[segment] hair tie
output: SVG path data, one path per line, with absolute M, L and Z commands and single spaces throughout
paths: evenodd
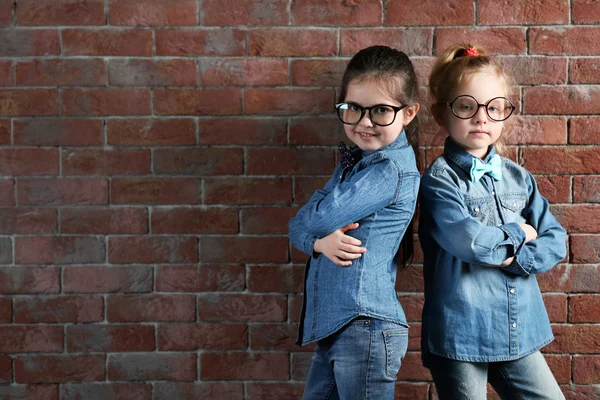
M 462 56 L 479 56 L 479 52 L 475 48 L 471 47 L 470 48 L 464 49 Z

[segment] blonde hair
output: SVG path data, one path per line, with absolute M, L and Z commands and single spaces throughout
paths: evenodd
M 507 94 L 512 81 L 501 64 L 493 58 L 489 56 L 487 52 L 483 47 L 467 43 L 449 46 L 437 59 L 432 69 L 429 79 L 429 90 L 434 103 L 453 101 L 451 97 L 458 87 L 475 73 L 488 71 L 494 74 L 505 83 Z M 502 139 L 504 135 L 501 135 L 495 144 L 497 152 L 503 154 L 503 148 Z M 478 55 L 472 55 L 474 49 Z

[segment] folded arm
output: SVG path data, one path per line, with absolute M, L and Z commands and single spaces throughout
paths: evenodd
M 295 247 L 308 254 L 312 254 L 316 239 L 324 237 L 341 228 L 358 221 L 392 203 L 396 197 L 401 177 L 399 169 L 388 159 L 384 159 L 358 172 L 346 181 L 330 186 L 330 191 L 324 190 L 320 193 L 315 193 L 308 203 L 300 209 L 297 215 L 289 222 L 290 238 Z
M 438 170 L 423 177 L 421 185 L 422 212 L 426 212 L 432 222 L 429 233 L 443 249 L 461 260 L 471 263 L 492 266 L 499 266 L 508 259 L 518 253 L 525 243 L 526 235 L 518 223 L 510 223 L 499 226 L 488 226 L 471 216 L 466 206 L 459 187 L 457 183 L 453 181 L 446 170 Z
M 527 211 L 525 216 L 528 223 L 536 230 L 538 234 L 536 239 L 526 243 L 521 250 L 517 253 L 513 262 L 505 268 L 508 271 L 520 275 L 525 275 L 541 273 L 550 269 L 566 257 L 566 231 L 551 213 L 549 209 L 549 203 L 539 192 L 535 180 L 531 174 L 527 172 L 527 181 L 529 196 Z

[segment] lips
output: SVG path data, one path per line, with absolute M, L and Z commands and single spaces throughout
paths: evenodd
M 372 137 L 376 136 L 376 135 L 372 133 L 360 132 L 355 132 L 362 137 Z

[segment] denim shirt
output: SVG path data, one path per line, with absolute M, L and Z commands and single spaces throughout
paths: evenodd
M 476 183 L 471 182 L 469 173 L 474 157 L 447 138 L 443 156 L 437 157 L 421 179 L 419 237 L 424 253 L 425 300 L 422 323 L 422 340 L 423 360 L 427 367 L 427 352 L 457 360 L 475 362 L 486 362 L 514 360 L 534 352 L 553 340 L 552 331 L 535 275 L 547 271 L 566 256 L 566 232 L 550 212 L 548 202 L 539 192 L 533 176 L 523 168 L 509 159 L 502 158 L 502 180 L 496 181 L 487 174 Z M 538 238 L 525 244 L 525 232 L 519 227 L 520 223 L 527 223 L 537 230 Z M 507 268 L 495 267 L 513 255 L 515 260 Z M 484 161 L 488 161 L 496 152 L 493 146 Z
M 317 191 L 289 223 L 289 238 L 294 246 L 310 256 L 305 266 L 305 284 L 302 315 L 297 344 L 304 345 L 331 335 L 358 316 L 366 316 L 402 324 L 407 327 L 405 314 L 398 300 L 395 288 L 397 266 L 394 259 L 402 238 L 414 214 L 419 184 L 419 173 L 416 166 L 415 156 L 403 130 L 394 142 L 376 151 L 362 151 L 362 157 L 354 167 L 345 169 L 339 164 L 325 187 Z M 350 236 L 359 239 L 367 250 L 360 258 L 353 260 L 351 266 L 345 267 L 336 265 L 322 254 L 313 252 L 314 242 L 353 222 L 359 222 L 359 228 L 345 232 Z M 356 148 L 359 158 L 361 150 Z

